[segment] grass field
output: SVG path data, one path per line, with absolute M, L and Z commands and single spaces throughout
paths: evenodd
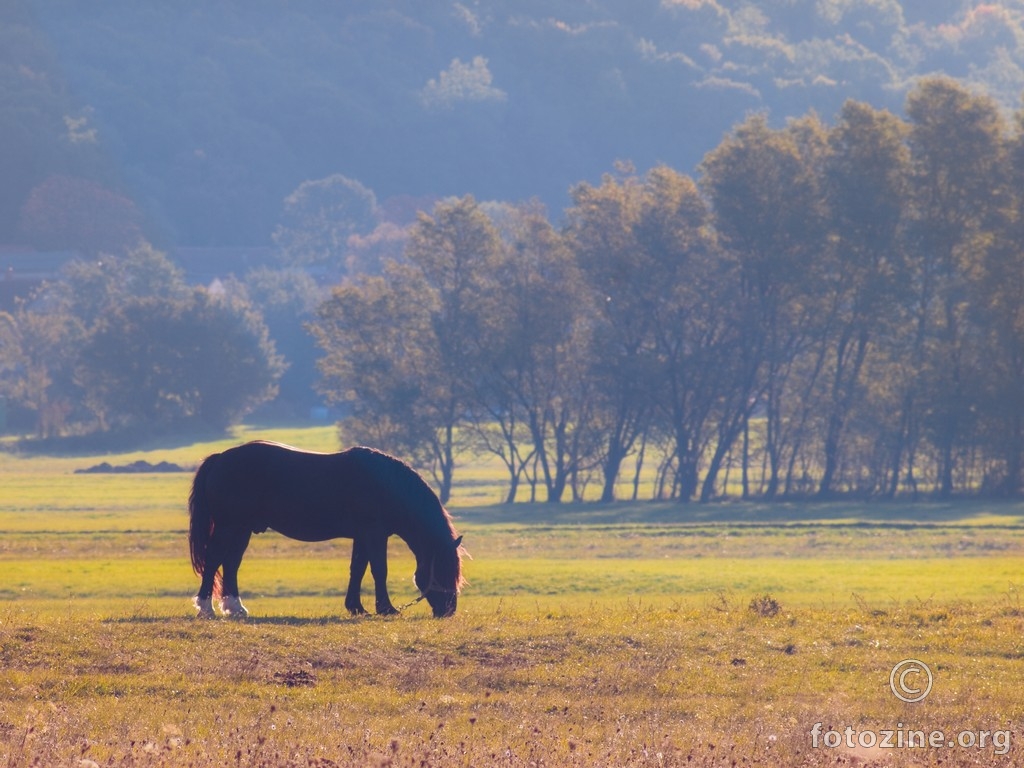
M 471 491 L 452 506 L 473 560 L 466 563 L 468 585 L 453 619 L 434 621 L 422 603 L 398 617 L 350 619 L 342 610 L 349 543 L 301 544 L 270 533 L 255 537 L 241 569 L 242 592 L 252 617 L 244 622 L 194 620 L 188 602 L 197 585 L 187 559 L 185 502 L 191 475 L 73 475 L 97 461 L 168 460 L 192 467 L 207 453 L 256 433 L 251 429 L 219 444 L 190 444 L 114 456 L 0 457 L 0 766 L 332 766 L 506 766 L 845 765 L 941 766 L 1024 765 L 1024 505 L 969 502 L 946 505 L 876 504 L 678 506 L 665 504 L 475 506 L 489 473 L 479 467 Z M 890 690 L 890 670 L 911 657 L 929 665 L 934 688 L 920 703 L 904 703 Z M 411 601 L 413 560 L 400 541 L 392 540 L 390 586 L 396 605 Z M 334 449 L 332 428 L 257 433 L 312 448 Z

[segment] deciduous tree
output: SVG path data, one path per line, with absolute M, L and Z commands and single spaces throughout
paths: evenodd
M 482 337 L 481 313 L 485 311 L 488 288 L 487 266 L 495 263 L 502 245 L 496 229 L 471 196 L 438 204 L 431 215 L 422 214 L 411 232 L 403 263 L 390 263 L 381 278 L 366 277 L 341 285 L 319 311 L 313 330 L 326 354 L 321 364 L 321 391 L 331 399 L 349 403 L 356 418 L 346 426 L 363 434 L 376 434 L 384 443 L 419 458 L 434 474 L 442 501 L 450 496 L 458 438 L 457 428 L 474 406 L 479 384 Z
M 865 395 L 863 374 L 871 347 L 892 338 L 907 317 L 903 300 L 909 277 L 903 234 L 908 204 L 909 164 L 905 124 L 891 113 L 852 101 L 845 103 L 837 125 L 829 132 L 829 155 L 826 161 L 824 190 L 827 196 L 829 221 L 834 247 L 824 252 L 822 334 L 821 341 L 822 391 L 814 406 L 824 427 L 819 494 L 831 494 L 840 467 L 844 433 L 852 410 Z M 891 432 L 880 428 L 874 439 L 891 438 Z M 892 376 L 897 376 L 894 355 Z
M 774 497 L 803 435 L 792 433 L 802 420 L 786 409 L 801 407 L 801 397 L 787 397 L 794 365 L 807 350 L 818 307 L 806 299 L 815 295 L 820 256 L 828 246 L 821 183 L 822 160 L 825 153 L 825 130 L 814 115 L 780 129 L 771 129 L 762 115 L 754 115 L 734 130 L 702 163 L 701 185 L 710 198 L 716 229 L 724 247 L 731 249 L 739 261 L 740 301 L 749 308 L 746 319 L 744 352 L 759 366 L 760 397 L 763 402 L 766 429 L 763 440 L 768 460 L 767 496 Z
M 547 502 L 560 502 L 571 481 L 588 458 L 593 433 L 588 417 L 590 387 L 586 386 L 587 336 L 591 309 L 575 259 L 563 236 L 551 226 L 539 205 L 503 206 L 494 217 L 502 238 L 502 248 L 494 254 L 499 257 L 492 267 L 491 281 L 481 315 L 482 352 L 477 366 L 479 384 L 477 429 L 488 441 L 489 449 L 501 457 L 512 477 L 507 501 L 514 501 L 517 486 L 528 465 L 537 469 L 531 481 L 543 483 Z M 496 440 L 488 434 L 496 429 L 499 436 Z
M 12 313 L 0 313 L 0 394 L 10 399 L 12 403 L 34 414 L 36 421 L 36 433 L 41 438 L 60 436 L 73 412 L 80 394 L 73 380 L 74 366 L 85 331 L 80 321 L 71 314 L 61 311 L 38 311 L 21 305 Z
M 19 226 L 22 237 L 37 248 L 79 250 L 91 257 L 103 252 L 120 254 L 143 240 L 143 223 L 141 214 L 132 200 L 93 181 L 71 176 L 53 175 L 34 187 L 21 209 Z
M 958 450 L 966 446 L 965 437 L 972 431 L 975 412 L 969 379 L 973 367 L 968 312 L 969 286 L 1004 219 L 1008 206 L 1006 167 L 1005 126 L 996 104 L 988 97 L 971 92 L 949 79 L 936 78 L 924 81 L 908 96 L 906 109 L 911 125 L 909 140 L 913 169 L 911 194 L 913 207 L 915 336 L 912 354 L 920 363 L 918 377 L 908 390 L 904 405 L 911 426 L 907 435 L 908 452 L 913 452 L 919 427 L 936 449 L 938 462 L 938 491 L 946 497 L 953 492 Z
M 604 448 L 599 459 L 602 476 L 601 501 L 610 501 L 624 460 L 633 452 L 638 441 L 649 425 L 653 409 L 656 360 L 649 302 L 649 285 L 644 252 L 637 242 L 636 227 L 642 207 L 643 182 L 629 169 L 619 177 L 607 175 L 597 187 L 583 182 L 572 190 L 573 205 L 567 212 L 567 234 L 583 276 L 595 312 L 588 356 L 590 375 L 595 387 L 593 416 L 595 427 L 603 436 Z
M 276 384 L 285 366 L 275 350 L 260 316 L 245 304 L 210 294 L 200 287 L 183 299 L 151 297 L 133 299 L 111 307 L 100 317 L 79 358 L 77 376 L 89 402 L 105 423 L 113 426 L 156 425 L 169 426 L 193 420 L 220 431 L 275 395 Z

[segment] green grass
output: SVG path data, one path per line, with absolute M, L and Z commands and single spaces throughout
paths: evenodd
M 229 440 L 107 456 L 0 456 L 0 765 L 271 766 L 299 765 L 516 766 L 835 765 L 876 758 L 880 765 L 1018 765 L 1024 762 L 1024 602 L 1024 507 L 971 501 L 954 504 L 677 505 L 671 504 L 452 506 L 473 559 L 465 564 L 469 583 L 454 618 L 438 622 L 421 603 L 398 617 L 351 619 L 342 610 L 350 543 L 303 544 L 269 533 L 254 537 L 240 574 L 248 622 L 193 620 L 189 600 L 198 584 L 187 559 L 185 502 L 191 475 L 75 475 L 72 470 L 101 461 L 169 460 L 194 467 L 207 453 L 255 435 L 330 451 L 334 429 L 242 431 Z M 971 748 L 913 750 L 811 749 L 810 731 L 816 722 L 836 728 L 1009 731 L 1013 745 L 1006 756 Z M 936 674 L 934 692 L 921 704 L 903 704 L 888 689 L 889 670 L 908 656 L 924 660 Z M 396 605 L 413 599 L 412 558 L 399 540 L 392 540 L 389 585 Z

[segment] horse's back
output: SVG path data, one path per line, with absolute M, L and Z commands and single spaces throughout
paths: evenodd
M 415 496 L 422 499 L 437 498 L 415 471 L 396 458 L 371 448 L 358 447 L 335 453 L 312 452 L 266 441 L 254 441 L 228 449 L 217 456 L 215 477 L 212 482 L 219 507 L 241 524 L 258 532 L 271 528 L 291 537 L 310 541 L 341 537 L 353 538 L 369 530 L 388 535 L 396 532 L 396 509 L 401 499 Z

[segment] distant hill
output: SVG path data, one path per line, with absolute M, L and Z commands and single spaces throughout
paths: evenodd
M 7 0 L 0 13 L 0 243 L 26 241 L 21 212 L 33 189 L 53 174 L 89 179 L 137 205 L 149 235 L 161 246 L 267 246 L 287 195 L 303 181 L 340 173 L 372 190 L 380 202 L 399 195 L 425 199 L 470 193 L 483 200 L 543 199 L 557 220 L 573 183 L 596 180 L 621 159 L 643 170 L 661 161 L 688 172 L 751 110 L 768 110 L 774 124 L 813 108 L 830 121 L 844 100 L 851 97 L 898 111 L 909 85 L 923 74 L 942 72 L 982 86 L 1013 110 L 1024 87 L 1024 0 L 760 0 L 590 0 L 504 0 L 339 2 L 331 0 L 286 3 L 264 0 L 72 3 L 65 0 Z

